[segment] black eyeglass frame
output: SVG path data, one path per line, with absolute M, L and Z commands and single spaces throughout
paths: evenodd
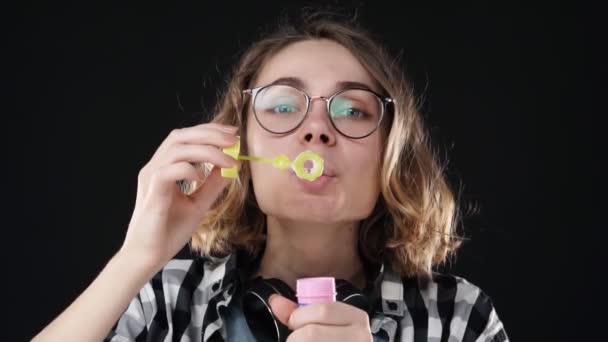
M 318 99 L 322 99 L 326 102 L 327 114 L 335 130 L 344 136 L 351 139 L 362 139 L 374 133 L 378 129 L 386 111 L 387 103 L 397 103 L 394 99 L 385 96 L 365 88 L 351 87 L 340 90 L 328 97 L 322 96 L 310 96 L 303 90 L 292 85 L 277 83 L 273 83 L 253 88 L 241 90 L 243 94 L 248 94 L 252 96 L 252 109 L 257 122 L 262 128 L 271 133 L 276 134 L 288 134 L 300 127 L 307 117 L 309 112 L 311 101 Z M 276 132 L 269 129 L 263 125 L 257 115 L 255 108 L 255 103 L 257 94 L 264 89 L 278 85 L 287 86 L 297 90 L 306 98 L 306 110 L 300 122 L 293 128 L 287 131 L 281 132 Z M 370 132 L 362 136 L 349 136 L 336 127 L 336 125 L 332 119 L 330 110 L 333 99 L 337 96 L 349 90 L 360 90 L 368 92 L 374 95 L 381 105 L 381 110 L 380 117 L 374 129 Z

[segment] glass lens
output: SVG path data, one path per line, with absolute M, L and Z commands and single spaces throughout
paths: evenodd
M 368 135 L 375 130 L 380 120 L 383 108 L 383 104 L 374 93 L 365 90 L 352 89 L 341 92 L 333 98 L 330 104 L 330 111 L 332 120 L 337 129 L 345 135 L 352 137 L 360 137 Z
M 277 133 L 287 132 L 295 128 L 303 119 L 307 109 L 307 103 L 305 95 L 299 90 L 289 86 L 283 85 L 272 85 L 260 90 L 257 94 L 254 104 L 254 112 L 260 124 L 269 131 Z

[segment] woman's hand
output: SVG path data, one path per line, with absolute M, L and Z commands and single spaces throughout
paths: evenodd
M 151 159 L 139 172 L 135 207 L 121 252 L 142 257 L 142 262 L 152 267 L 162 266 L 177 254 L 190 239 L 207 211 L 224 188 L 229 184 L 230 180 L 221 177 L 219 168 L 235 166 L 237 161 L 222 152 L 221 148 L 232 146 L 237 142 L 236 127 L 213 124 L 202 124 L 192 127 L 173 130 L 161 144 Z M 194 194 L 184 195 L 175 182 L 183 179 L 204 182 Z M 213 163 L 213 169 L 205 179 L 202 171 L 190 163 Z
M 362 341 L 369 342 L 373 340 L 369 320 L 367 313 L 351 305 L 340 302 L 323 303 L 311 304 L 301 307 L 292 301 L 282 296 L 274 294 L 270 297 L 269 302 L 272 310 L 276 317 L 293 331 L 289 336 L 287 342 L 310 341 L 350 341 L 357 342 Z

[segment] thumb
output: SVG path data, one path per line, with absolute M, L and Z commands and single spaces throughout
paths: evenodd
M 277 294 L 270 295 L 269 302 L 270 306 L 273 313 L 277 319 L 286 326 L 288 326 L 288 322 L 291 314 L 294 310 L 298 308 L 298 305 L 294 302 L 282 296 Z

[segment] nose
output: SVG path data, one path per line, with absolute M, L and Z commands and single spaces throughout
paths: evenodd
M 323 97 L 312 97 L 308 114 L 299 130 L 299 135 L 301 143 L 310 144 L 319 143 L 330 146 L 335 144 L 336 138 L 336 132 L 330 120 L 327 110 L 327 100 Z M 322 101 L 314 101 L 318 99 Z

